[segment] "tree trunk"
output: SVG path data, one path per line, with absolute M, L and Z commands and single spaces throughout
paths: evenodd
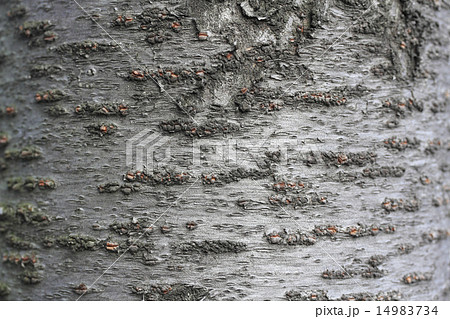
M 449 300 L 449 128 L 448 113 L 450 77 L 448 60 L 450 8 L 446 1 L 430 0 L 299 0 L 91 1 L 2 1 L 1 35 L 0 192 L 0 251 L 5 255 L 0 269 L 0 298 L 7 300 L 325 300 L 330 299 Z

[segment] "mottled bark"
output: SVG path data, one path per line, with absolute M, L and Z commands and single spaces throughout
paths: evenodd
M 248 0 L 156 1 L 27 0 L 0 2 L 0 79 L 1 105 L 0 116 L 0 250 L 4 257 L 0 267 L 0 299 L 11 300 L 146 300 L 289 300 L 368 299 L 392 300 L 449 299 L 449 120 L 449 6 L 445 1 L 367 0 Z M 152 135 L 156 154 L 142 157 L 146 169 L 141 171 L 137 146 L 133 148 L 134 161 L 126 156 L 128 142 L 144 131 L 137 143 Z M 225 150 L 225 161 L 219 151 Z

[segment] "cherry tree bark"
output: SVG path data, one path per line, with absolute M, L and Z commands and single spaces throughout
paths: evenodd
M 0 93 L 0 250 L 4 257 L 0 267 L 0 299 L 9 300 L 448 300 L 449 282 L 449 84 L 449 3 L 441 0 L 202 0 L 190 1 L 25 0 L 0 2 Z

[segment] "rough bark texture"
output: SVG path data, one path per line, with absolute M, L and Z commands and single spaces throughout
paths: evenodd
M 368 299 L 390 300 L 449 299 L 449 120 L 449 6 L 443 1 L 295 0 L 90 1 L 25 0 L 0 2 L 0 90 L 2 98 L 0 114 L 0 249 L 4 256 L 0 272 L 0 299 L 15 300 L 148 300 L 287 300 Z M 127 164 L 126 143 L 140 132 L 157 135 L 159 148 L 170 149 L 170 158 L 157 154 L 152 166 L 148 157 L 145 172 L 136 172 L 138 163 Z M 237 161 L 221 162 L 216 154 L 226 139 L 237 143 Z

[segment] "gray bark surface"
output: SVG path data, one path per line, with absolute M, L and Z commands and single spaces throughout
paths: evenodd
M 69 0 L 25 0 L 0 2 L 0 95 L 0 133 L 6 136 L 0 147 L 0 251 L 4 257 L 0 267 L 0 300 L 174 300 L 253 300 L 358 299 L 449 300 L 449 106 L 449 5 L 444 1 L 369 0 L 139 1 Z M 170 149 L 169 159 L 156 152 L 154 165 L 146 170 L 147 183 L 137 181 L 136 164 L 127 165 L 126 143 L 143 131 L 158 137 L 163 149 Z M 215 153 L 226 141 L 237 142 L 237 161 L 221 161 Z M 193 159 L 193 151 L 201 153 L 200 163 Z M 319 234 L 322 228 L 332 232 L 329 236 Z

